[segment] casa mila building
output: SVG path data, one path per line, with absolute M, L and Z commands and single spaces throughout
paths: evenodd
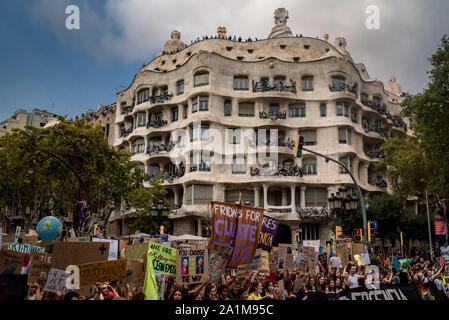
M 265 208 L 265 214 L 280 220 L 276 242 L 287 243 L 294 241 L 298 229 L 303 240 L 320 240 L 322 245 L 335 236 L 329 226 L 331 215 L 328 199 L 344 185 L 349 191 L 355 189 L 351 177 L 336 164 L 304 151 L 301 159 L 294 156 L 294 145 L 298 135 L 302 135 L 307 148 L 341 161 L 352 171 L 366 197 L 378 193 L 389 192 L 384 171 L 376 171 L 375 165 L 383 156 L 378 147 L 388 138 L 411 134 L 407 120 L 399 116 L 404 95 L 394 76 L 385 85 L 377 79 L 371 77 L 363 64 L 354 62 L 346 48 L 346 40 L 340 37 L 330 42 L 328 34 L 322 39 L 293 34 L 287 24 L 288 12 L 283 8 L 275 10 L 275 24 L 267 39 L 243 39 L 228 35 L 224 27 L 219 27 L 217 35 L 195 40 L 188 46 L 182 42 L 180 32 L 173 31 L 162 52 L 152 61 L 141 68 L 127 89 L 117 94 L 115 121 L 114 146 L 133 152 L 132 160 L 140 162 L 148 178 L 147 187 L 152 177 L 160 173 L 169 192 L 168 196 L 175 209 L 169 216 L 173 224 L 173 235 L 190 234 L 207 237 L 212 220 L 210 201 L 234 203 L 240 199 L 244 205 Z M 121 213 L 115 213 L 116 230 L 121 223 Z M 175 131 L 187 131 L 187 136 L 176 137 Z M 199 150 L 208 149 L 212 145 L 216 145 L 209 154 Z M 260 152 L 262 147 L 265 157 L 253 155 Z M 184 161 L 175 157 L 184 154 Z M 218 158 L 228 159 L 219 163 Z

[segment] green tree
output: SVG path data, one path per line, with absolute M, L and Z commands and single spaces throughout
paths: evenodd
M 163 225 L 165 230 L 169 232 L 171 228 L 171 223 L 165 218 L 158 218 L 151 215 L 152 208 L 153 204 L 157 205 L 160 199 L 164 200 L 164 205 L 171 211 L 172 207 L 166 197 L 168 192 L 162 185 L 163 181 L 160 174 L 152 179 L 150 188 L 146 188 L 144 187 L 136 189 L 128 198 L 128 204 L 132 210 L 130 217 L 134 219 L 134 221 L 130 226 L 131 232 L 139 231 L 150 234 L 159 233 L 160 226 Z

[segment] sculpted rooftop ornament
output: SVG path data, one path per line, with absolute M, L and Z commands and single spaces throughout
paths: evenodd
M 181 33 L 175 30 L 171 32 L 171 39 L 165 43 L 164 48 L 164 53 L 167 54 L 175 53 L 186 48 L 186 45 L 180 40 L 181 38 Z
M 284 8 L 279 8 L 275 10 L 274 16 L 275 26 L 273 27 L 271 32 L 268 38 L 293 37 L 293 34 L 290 29 L 286 24 L 288 19 L 289 19 L 288 11 Z

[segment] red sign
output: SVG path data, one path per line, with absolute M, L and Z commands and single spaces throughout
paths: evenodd
M 435 236 L 436 235 L 445 235 L 446 233 L 446 226 L 445 221 L 434 221 Z

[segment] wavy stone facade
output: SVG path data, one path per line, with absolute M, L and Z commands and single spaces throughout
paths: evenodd
M 114 146 L 133 151 L 132 160 L 139 161 L 149 177 L 159 172 L 163 173 L 170 198 L 177 209 L 169 218 L 174 222 L 174 234 L 203 234 L 211 219 L 209 202 L 213 200 L 235 202 L 241 192 L 243 203 L 253 206 L 265 208 L 266 214 L 281 220 L 281 228 L 277 238 L 281 242 L 291 242 L 298 227 L 303 231 L 303 239 L 327 241 L 333 236 L 328 228 L 329 216 L 327 198 L 343 184 L 351 188 L 352 181 L 349 175 L 341 172 L 337 165 L 306 152 L 301 159 L 294 158 L 291 144 L 301 132 L 308 148 L 348 163 L 365 194 L 387 192 L 385 173 L 375 171 L 374 164 L 383 156 L 377 149 L 387 137 L 411 134 L 405 121 L 399 117 L 403 96 L 401 88 L 393 76 L 385 87 L 379 80 L 370 78 L 363 64 L 355 64 L 348 53 L 345 38 L 337 38 L 334 46 L 327 41 L 308 37 L 279 37 L 255 41 L 236 41 L 225 38 L 220 27 L 220 37 L 195 42 L 189 46 L 182 45 L 179 32 L 172 33 L 172 39 L 164 46 L 171 51 L 165 51 L 138 72 L 129 88 L 117 94 Z M 202 146 L 210 143 L 209 130 L 216 129 L 225 136 L 225 130 L 231 128 L 278 129 L 278 151 L 279 167 L 276 175 L 258 175 L 261 166 L 247 163 L 241 165 L 209 163 L 205 161 L 195 165 L 183 163 L 182 168 L 171 163 L 170 154 L 173 150 L 186 151 L 169 136 L 174 129 L 192 129 L 194 122 L 200 120 L 203 127 L 199 139 Z M 233 144 L 243 147 L 243 155 L 248 161 L 248 139 Z M 298 175 L 298 168 L 303 170 L 304 176 Z

